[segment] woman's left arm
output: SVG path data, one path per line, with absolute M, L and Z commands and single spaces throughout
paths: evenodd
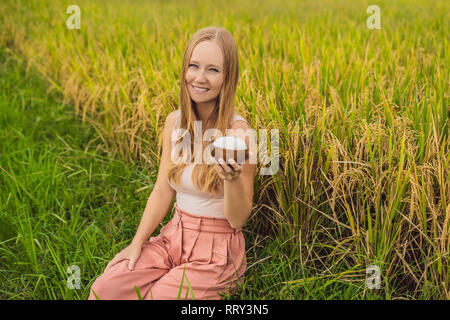
M 249 158 L 243 164 L 238 164 L 231 159 L 230 158 L 228 166 L 223 160 L 215 165 L 220 177 L 224 180 L 224 214 L 232 227 L 237 228 L 243 227 L 246 223 L 251 213 L 253 205 L 254 179 L 256 166 L 253 162 L 249 163 Z M 241 134 L 251 127 L 243 121 L 236 121 L 231 128 L 236 130 L 234 135 L 243 139 L 249 147 L 249 136 Z M 249 152 L 250 156 L 248 157 L 253 159 L 251 151 Z M 240 132 L 236 129 L 243 129 L 243 132 Z
M 254 169 L 249 168 L 248 166 L 255 166 L 248 164 L 242 164 L 242 172 L 238 177 L 231 181 L 225 180 L 224 183 L 224 213 L 230 224 L 234 228 L 239 228 L 245 225 L 251 213 L 253 205 L 253 173 Z

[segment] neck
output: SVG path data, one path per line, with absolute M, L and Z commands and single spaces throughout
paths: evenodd
M 203 125 L 205 125 L 207 120 L 214 110 L 215 106 L 215 102 L 209 102 L 207 103 L 196 103 L 194 107 L 200 120 L 202 121 Z

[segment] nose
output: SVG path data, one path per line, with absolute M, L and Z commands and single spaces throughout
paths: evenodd
M 195 82 L 200 84 L 201 83 L 206 83 L 207 81 L 207 79 L 205 75 L 205 71 L 201 71 L 197 72 L 197 73 L 195 77 Z

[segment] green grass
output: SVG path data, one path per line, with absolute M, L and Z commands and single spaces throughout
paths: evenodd
M 114 158 L 113 154 L 102 150 L 99 137 L 93 128 L 80 122 L 71 110 L 63 107 L 54 94 L 46 94 L 46 84 L 33 72 L 26 73 L 23 61 L 17 61 L 2 48 L 1 64 L 0 133 L 1 144 L 0 173 L 0 284 L 0 297 L 10 299 L 38 299 L 85 298 L 94 276 L 99 275 L 109 261 L 133 236 L 154 179 L 154 172 L 128 164 Z M 81 268 L 82 290 L 69 290 L 65 284 L 68 276 L 66 272 L 68 265 L 77 265 Z

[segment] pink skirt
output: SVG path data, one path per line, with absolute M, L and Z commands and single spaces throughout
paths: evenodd
M 245 246 L 245 241 L 241 228 L 232 228 L 227 219 L 194 215 L 181 210 L 175 202 L 174 208 L 176 212 L 167 224 L 163 226 L 159 235 L 151 238 L 143 244 L 141 254 L 136 263 L 133 272 L 128 269 L 129 258 L 112 265 L 108 264 L 103 274 L 96 279 L 91 288 L 89 300 L 96 300 L 93 290 L 98 298 L 104 300 L 126 300 L 139 299 L 135 287 L 136 285 L 143 299 L 168 300 L 178 299 L 215 300 L 223 299 L 220 294 L 228 292 L 236 287 L 237 283 L 242 283 L 243 277 L 247 264 Z

